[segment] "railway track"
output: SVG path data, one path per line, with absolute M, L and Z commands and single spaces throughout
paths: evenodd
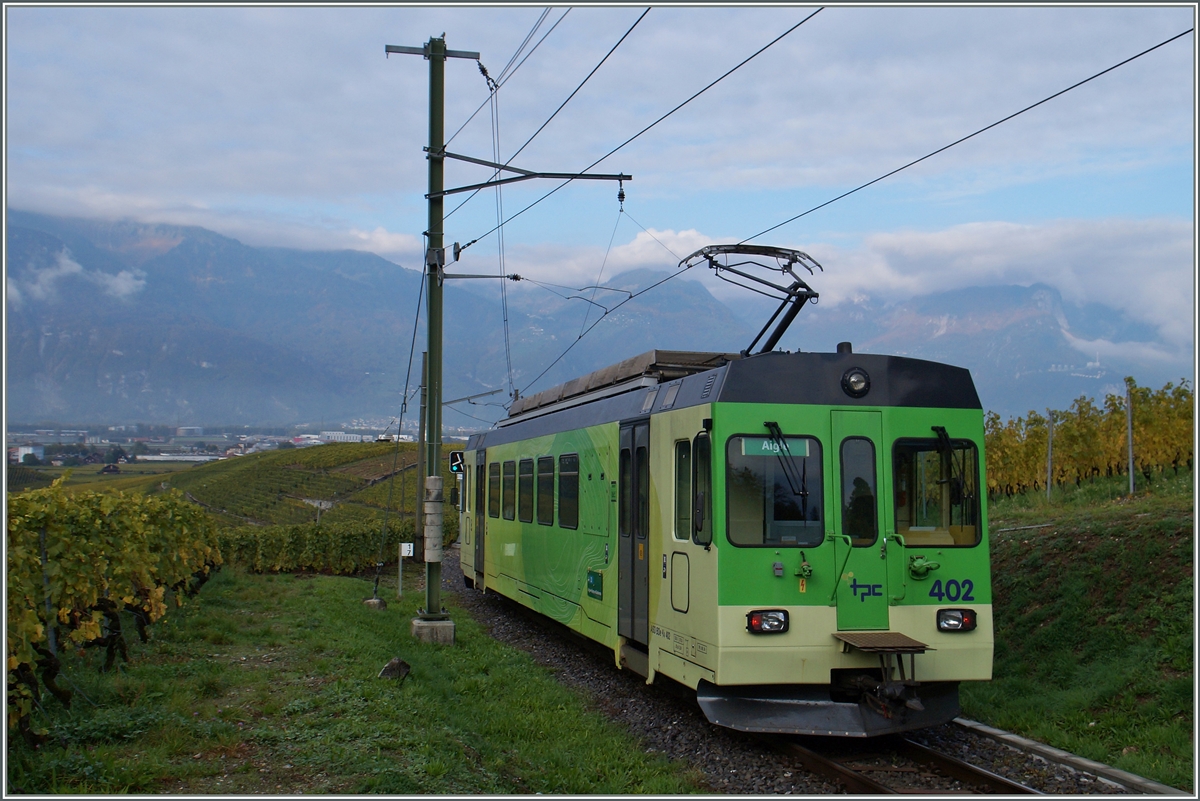
M 893 736 L 867 742 L 821 741 L 786 737 L 764 738 L 772 747 L 797 760 L 808 770 L 840 784 L 851 794 L 1043 794 L 1035 790 L 899 736 Z

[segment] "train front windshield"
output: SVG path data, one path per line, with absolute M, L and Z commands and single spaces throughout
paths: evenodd
M 894 447 L 894 479 L 896 532 L 910 545 L 974 546 L 980 541 L 979 510 L 979 476 L 978 453 L 974 444 L 965 440 L 932 439 L 928 440 L 899 440 Z
M 824 540 L 824 522 L 821 443 L 812 437 L 731 437 L 727 443 L 727 476 L 728 538 L 735 546 L 816 546 Z

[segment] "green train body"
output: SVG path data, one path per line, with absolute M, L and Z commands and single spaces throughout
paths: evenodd
M 661 675 L 694 689 L 706 716 L 719 725 L 750 731 L 866 736 L 938 724 L 958 715 L 958 682 L 990 679 L 993 649 L 982 409 L 967 370 L 915 359 L 853 353 L 847 344 L 836 353 L 765 353 L 753 356 L 654 351 L 517 402 L 499 427 L 469 438 L 460 501 L 461 560 L 467 585 L 508 596 L 612 650 L 616 667 L 633 670 L 652 682 Z

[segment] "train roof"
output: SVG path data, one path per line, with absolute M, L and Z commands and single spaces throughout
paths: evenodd
M 584 402 L 644 386 L 656 384 L 720 367 L 733 360 L 741 358 L 740 354 L 659 350 L 646 352 L 527 397 L 518 399 L 509 409 L 509 417 L 514 418 L 526 413 L 574 399 Z
M 914 358 L 852 352 L 848 349 L 834 353 L 771 352 L 741 357 L 736 354 L 650 351 L 526 399 L 492 430 L 470 436 L 468 450 L 609 422 L 632 419 L 704 403 L 780 403 L 822 405 L 846 408 L 915 407 L 977 409 L 983 408 L 968 369 Z M 861 397 L 850 396 L 843 387 L 844 376 L 856 367 L 869 374 L 870 390 Z

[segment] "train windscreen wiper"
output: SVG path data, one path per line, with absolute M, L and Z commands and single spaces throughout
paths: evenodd
M 950 476 L 949 480 L 951 497 L 951 505 L 962 505 L 965 486 L 965 464 L 960 466 L 955 458 L 955 450 L 944 426 L 932 426 L 931 430 L 935 433 L 938 439 L 938 450 L 946 455 L 950 463 Z M 938 483 L 946 483 L 946 479 Z M 962 459 L 965 463 L 965 453 Z
M 780 427 L 776 421 L 765 421 L 764 426 L 768 429 L 773 443 L 778 451 L 776 455 L 782 468 L 790 490 L 793 495 L 802 499 L 802 516 L 807 519 L 807 459 L 804 463 L 802 468 L 797 468 L 794 457 L 791 453 Z

